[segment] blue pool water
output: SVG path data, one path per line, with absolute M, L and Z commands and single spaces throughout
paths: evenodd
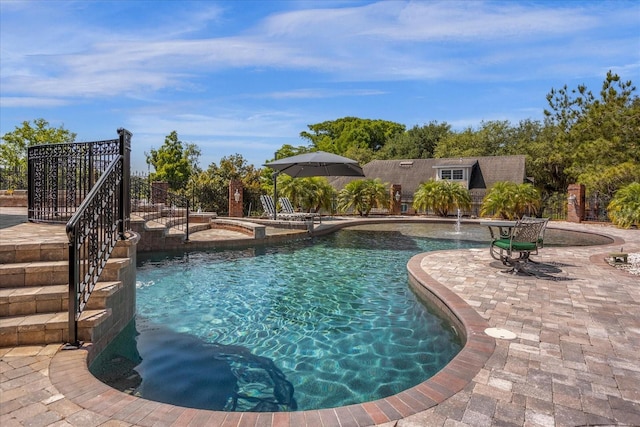
M 373 400 L 395 394 L 429 378 L 450 361 L 461 348 L 461 343 L 452 327 L 418 299 L 408 286 L 406 263 L 415 254 L 427 251 L 485 246 L 488 236 L 486 230 L 477 228 L 470 234 L 454 234 L 452 224 L 395 224 L 352 227 L 324 237 L 267 247 L 167 255 L 139 256 L 135 347 L 135 369 L 142 380 L 133 392 L 146 398 L 186 406 L 218 410 L 255 411 L 284 411 L 326 408 Z

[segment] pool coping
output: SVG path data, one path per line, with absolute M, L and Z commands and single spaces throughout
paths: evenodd
M 92 375 L 88 368 L 88 357 L 91 350 L 91 343 L 79 350 L 60 351 L 52 359 L 49 372 L 52 384 L 68 399 L 83 408 L 110 419 L 144 426 L 159 425 L 180 425 L 193 424 L 213 426 L 313 426 L 330 425 L 369 426 L 396 421 L 432 408 L 465 388 L 483 367 L 496 348 L 495 340 L 483 332 L 490 325 L 464 300 L 444 285 L 435 280 L 421 268 L 421 260 L 431 252 L 416 255 L 409 260 L 407 267 L 412 288 L 420 295 L 439 308 L 455 325 L 464 340 L 464 347 L 448 364 L 428 380 L 397 394 L 377 400 L 335 408 L 290 412 L 228 412 L 189 408 L 149 400 L 121 392 L 103 383 Z

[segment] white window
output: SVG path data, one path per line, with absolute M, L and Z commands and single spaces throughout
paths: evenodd
M 464 178 L 464 173 L 463 169 L 442 169 L 440 172 L 440 178 L 444 180 L 463 180 Z

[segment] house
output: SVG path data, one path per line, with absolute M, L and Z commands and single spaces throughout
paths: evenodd
M 525 155 L 520 155 L 508 156 L 416 159 L 375 160 L 363 166 L 363 170 L 367 179 L 379 179 L 391 187 L 400 185 L 401 191 L 401 213 L 415 213 L 412 206 L 413 202 L 413 196 L 420 184 L 431 179 L 439 180 L 446 179 L 461 183 L 470 192 L 472 200 L 472 209 L 467 214 L 478 215 L 481 203 L 487 191 L 494 183 L 502 181 L 510 181 L 519 184 L 525 182 Z M 359 178 L 351 177 L 332 177 L 329 182 L 338 190 L 342 189 L 348 182 Z

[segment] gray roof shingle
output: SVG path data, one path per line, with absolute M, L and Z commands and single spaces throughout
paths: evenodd
M 383 183 L 394 184 L 401 184 L 403 195 L 412 195 L 416 191 L 420 184 L 436 177 L 438 168 L 445 167 L 473 167 L 468 189 L 473 193 L 478 193 L 482 194 L 495 183 L 501 181 L 511 181 L 519 184 L 525 181 L 525 155 L 515 155 L 513 156 L 497 156 L 453 158 L 375 160 L 363 166 L 365 177 L 371 179 L 379 178 Z M 341 190 L 348 182 L 359 178 L 349 177 L 329 177 L 329 181 L 336 189 Z

